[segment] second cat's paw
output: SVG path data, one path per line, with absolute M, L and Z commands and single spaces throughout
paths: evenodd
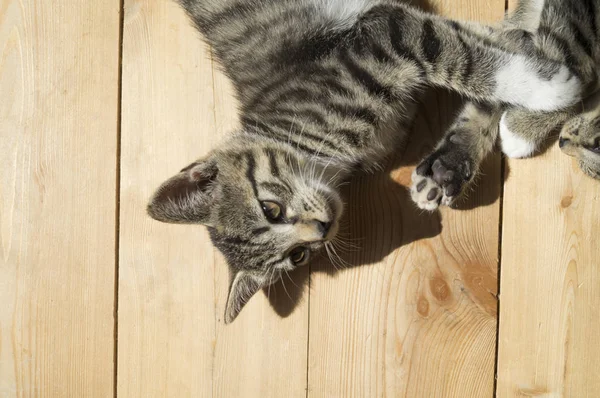
M 467 154 L 460 151 L 450 150 L 451 142 L 451 138 L 438 150 L 421 162 L 412 175 L 411 197 L 418 207 L 424 210 L 432 211 L 436 209 L 440 206 L 451 206 L 462 193 L 465 186 L 473 179 L 473 166 Z

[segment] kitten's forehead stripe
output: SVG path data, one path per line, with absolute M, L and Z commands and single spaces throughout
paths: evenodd
M 256 161 L 252 152 L 248 152 L 246 153 L 247 161 L 247 177 L 251 184 L 254 193 L 256 198 L 258 198 L 258 191 L 256 179 L 255 177 Z
M 272 175 L 275 177 L 279 178 L 280 177 L 280 173 L 279 166 L 278 166 L 275 152 L 271 149 L 266 147 L 265 152 L 269 159 L 270 170 Z
M 293 196 L 293 192 L 290 187 L 279 183 L 269 182 L 262 182 L 264 183 L 260 183 L 260 186 L 266 189 L 279 196 Z

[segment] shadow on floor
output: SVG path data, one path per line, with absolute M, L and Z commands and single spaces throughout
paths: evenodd
M 422 102 L 412 131 L 405 146 L 397 151 L 397 155 L 390 160 L 384 171 L 371 175 L 356 175 L 345 188 L 343 196 L 347 204 L 339 236 L 345 243 L 340 254 L 341 259 L 333 263 L 324 256 L 315 260 L 310 266 L 286 276 L 269 289 L 269 301 L 274 310 L 282 317 L 289 316 L 306 293 L 309 276 L 314 273 L 326 273 L 333 276 L 344 269 L 375 264 L 381 261 L 400 247 L 439 235 L 442 230 L 441 216 L 439 212 L 430 213 L 422 211 L 415 206 L 406 187 L 410 184 L 411 174 L 418 161 L 428 154 L 452 122 L 461 105 L 460 97 L 448 93 L 432 91 L 425 96 Z M 482 176 L 475 186 L 476 195 L 470 195 L 455 208 L 459 211 L 490 205 L 497 201 L 501 193 L 499 181 L 501 171 L 498 154 L 484 163 Z

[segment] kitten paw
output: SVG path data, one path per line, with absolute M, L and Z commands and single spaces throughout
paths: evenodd
M 567 107 L 574 104 L 580 100 L 582 93 L 582 84 L 579 78 L 566 66 L 562 65 L 549 77 L 541 76 L 542 72 L 525 57 L 520 55 L 513 55 L 509 62 L 498 70 L 496 93 L 502 101 L 515 105 L 519 105 L 534 111 L 552 111 Z
M 507 114 L 506 111 L 502 116 L 499 127 L 499 131 L 501 140 L 501 145 L 503 153 L 510 158 L 523 158 L 530 157 L 536 150 L 535 144 L 526 140 L 513 132 L 509 129 L 506 118 Z
M 420 209 L 431 211 L 437 210 L 441 203 L 441 198 L 443 194 L 443 190 L 432 178 L 419 175 L 415 169 L 412 175 L 411 198 Z
M 438 150 L 421 162 L 414 171 L 412 176 L 411 197 L 418 207 L 424 210 L 432 211 L 436 209 L 440 206 L 451 206 L 462 193 L 464 188 L 473 178 L 473 168 L 471 160 L 467 154 L 451 147 L 451 139 Z

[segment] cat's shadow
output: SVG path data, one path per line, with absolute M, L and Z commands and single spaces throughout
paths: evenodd
M 411 199 L 408 189 L 414 167 L 433 147 L 453 121 L 462 102 L 459 97 L 445 92 L 433 91 L 424 96 L 412 131 L 405 145 L 397 150 L 397 155 L 390 160 L 385 170 L 372 175 L 360 174 L 354 177 L 342 192 L 346 203 L 345 214 L 342 220 L 339 235 L 343 243 L 337 244 L 338 259 L 334 253 L 332 262 L 325 254 L 314 260 L 310 266 L 295 271 L 264 291 L 273 309 L 282 317 L 288 317 L 306 295 L 309 278 L 316 273 L 325 273 L 332 276 L 347 269 L 379 263 L 398 248 L 420 240 L 435 237 L 443 231 L 440 212 L 425 212 L 417 208 Z M 456 211 L 469 210 L 497 202 L 500 192 L 497 179 L 493 178 L 489 182 L 484 179 L 475 186 L 476 195 L 470 195 L 455 207 Z M 483 165 L 483 175 L 500 175 L 498 154 Z

